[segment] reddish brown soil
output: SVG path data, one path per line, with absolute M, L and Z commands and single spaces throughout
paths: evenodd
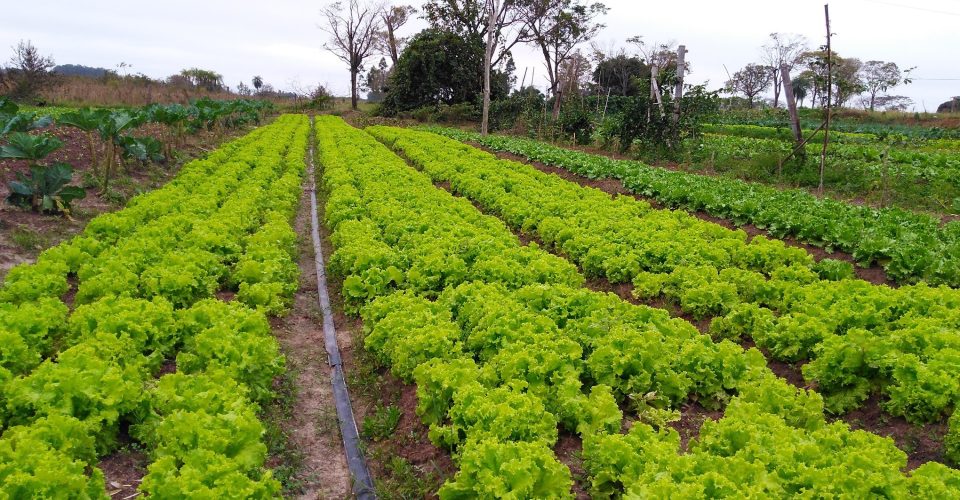
M 583 466 L 582 449 L 582 439 L 577 435 L 561 430 L 557 442 L 554 446 L 553 450 L 558 460 L 569 468 L 574 482 L 572 490 L 577 500 L 585 500 L 591 498 L 588 492 L 589 486 L 589 480 Z
M 98 466 L 104 474 L 107 494 L 113 499 L 119 500 L 124 499 L 128 500 L 139 495 L 138 487 L 146 473 L 146 469 L 149 463 L 149 457 L 140 451 L 122 450 L 102 458 Z
M 893 417 L 883 411 L 878 397 L 874 396 L 869 399 L 858 409 L 850 412 L 835 419 L 844 421 L 854 429 L 860 429 L 883 436 L 892 438 L 898 447 L 908 455 L 908 462 L 905 470 L 910 471 L 929 461 L 944 462 L 944 446 L 943 439 L 948 430 L 946 419 L 934 423 L 918 425 L 912 424 L 901 417 Z
M 694 401 L 684 405 L 681 410 L 681 416 L 679 420 L 670 423 L 669 426 L 674 429 L 679 433 L 681 442 L 681 449 L 685 452 L 688 448 L 690 442 L 698 438 L 701 430 L 702 424 L 707 420 L 719 420 L 723 415 L 723 409 L 710 410 L 706 408 L 698 402 Z
M 111 498 L 117 500 L 130 499 L 140 495 L 138 488 L 147 471 L 147 467 L 150 463 L 149 458 L 146 454 L 134 447 L 134 440 L 129 436 L 128 427 L 123 425 L 118 439 L 120 444 L 117 450 L 101 459 L 97 466 L 101 469 L 104 474 L 106 491 Z

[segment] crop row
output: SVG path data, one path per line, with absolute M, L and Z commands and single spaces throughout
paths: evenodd
M 396 148 L 436 181 L 450 182 L 451 188 L 502 217 L 510 226 L 531 233 L 581 266 L 587 276 L 603 276 L 615 283 L 633 282 L 636 296 L 647 299 L 667 298 L 697 318 L 712 317 L 711 333 L 718 338 L 749 337 L 779 359 L 791 361 L 813 359 L 803 367 L 804 376 L 826 394 L 827 408 L 838 414 L 857 407 L 876 391 L 887 397 L 884 407 L 891 413 L 917 422 L 939 420 L 960 401 L 960 292 L 946 287 L 906 286 L 896 289 L 852 279 L 849 264 L 826 260 L 816 264 L 808 253 L 759 236 L 747 242 L 746 234 L 700 220 L 684 213 L 651 209 L 648 204 L 628 197 L 611 198 L 603 192 L 583 187 L 518 163 L 500 160 L 488 153 L 433 134 L 376 126 L 370 132 Z
M 628 304 L 614 295 L 587 291 L 574 267 L 531 244 L 523 247 L 501 221 L 480 214 L 468 201 L 448 195 L 367 134 L 331 117 L 318 120 L 319 157 L 324 169 L 324 189 L 329 192 L 325 220 L 332 230 L 331 272 L 343 277 L 345 300 L 364 317 L 365 345 L 400 378 L 417 383 L 418 414 L 430 428 L 429 436 L 436 445 L 451 450 L 460 472 L 439 491 L 441 498 L 511 497 L 520 498 L 569 498 L 572 481 L 569 470 L 552 453 L 559 429 L 582 438 L 589 485 L 594 496 L 672 491 L 694 495 L 802 492 L 865 494 L 873 486 L 894 494 L 947 492 L 958 487 L 958 473 L 939 464 L 927 464 L 909 477 L 900 472 L 906 457 L 887 439 L 825 422 L 820 395 L 790 386 L 767 370 L 762 354 L 727 341 L 715 342 L 681 319 L 671 319 L 666 311 Z M 691 399 L 726 409 L 726 416 L 701 430 L 700 444 L 683 454 L 678 433 L 665 425 Z M 621 434 L 622 407 L 637 418 L 629 434 Z
M 778 238 L 792 236 L 807 243 L 850 253 L 861 265 L 882 264 L 890 278 L 902 283 L 924 280 L 930 283 L 960 286 L 960 223 L 952 222 L 942 226 L 937 218 L 895 208 L 877 209 L 854 205 L 826 198 L 817 198 L 802 190 L 779 189 L 739 180 L 699 175 L 651 167 L 636 161 L 619 160 L 560 148 L 532 140 L 494 136 L 482 137 L 478 134 L 449 129 L 433 128 L 433 132 L 460 140 L 477 142 L 496 150 L 511 152 L 531 160 L 557 166 L 592 179 L 617 178 L 634 193 L 650 197 L 669 207 L 700 211 L 741 224 L 750 223 Z
M 296 238 L 288 222 L 297 205 L 310 123 L 302 115 L 285 117 L 219 149 L 205 159 L 192 162 L 167 186 L 132 200 L 128 208 L 92 219 L 82 235 L 43 253 L 35 264 L 12 269 L 0 291 L 3 324 L 29 348 L 38 331 L 8 312 L 23 316 L 39 303 L 67 307 L 60 300 L 76 282 L 72 314 L 63 313 L 43 331 L 46 343 L 26 355 L 4 349 L 2 363 L 8 374 L 2 385 L 4 433 L 0 439 L 0 481 L 3 493 L 11 497 L 105 497 L 104 481 L 96 459 L 115 450 L 120 427 L 129 423 L 130 434 L 147 448 L 152 462 L 140 490 L 166 498 L 187 491 L 211 497 L 265 497 L 277 495 L 280 486 L 263 467 L 266 453 L 257 406 L 271 397 L 273 380 L 285 365 L 265 315 L 282 312 L 297 284 L 293 242 Z M 221 288 L 236 291 L 236 300 L 228 304 L 213 297 Z M 170 369 L 174 355 L 176 372 L 154 378 Z
M 960 140 L 952 139 L 927 139 L 919 137 L 912 137 L 900 136 L 893 129 L 890 134 L 859 132 L 846 132 L 830 131 L 830 139 L 831 143 L 872 145 L 876 147 L 883 147 L 883 141 L 893 139 L 896 143 L 897 148 L 934 153 L 960 153 Z M 789 127 L 785 125 L 777 127 L 768 126 L 727 124 L 707 124 L 702 127 L 705 133 L 760 139 L 776 139 L 782 141 L 794 141 L 793 134 Z M 810 130 L 805 130 L 803 136 L 810 139 L 811 144 L 822 144 L 823 132 L 811 135 Z

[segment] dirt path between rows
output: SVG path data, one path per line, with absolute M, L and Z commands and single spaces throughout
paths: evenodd
M 288 444 L 302 460 L 290 483 L 299 485 L 298 499 L 338 499 L 351 497 L 351 481 L 337 424 L 336 414 L 322 327 L 322 317 L 318 302 L 316 272 L 313 246 L 308 236 L 310 232 L 310 213 L 309 192 L 305 189 L 294 228 L 300 237 L 300 287 L 295 296 L 292 310 L 280 323 L 275 332 L 287 360 L 287 367 L 296 388 L 288 418 L 283 424 L 288 436 Z

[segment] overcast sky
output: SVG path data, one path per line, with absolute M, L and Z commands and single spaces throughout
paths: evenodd
M 322 48 L 326 35 L 319 30 L 321 2 L 294 0 L 243 2 L 216 0 L 112 1 L 71 1 L 35 0 L 27 2 L 7 2 L 0 23 L 0 51 L 13 46 L 21 39 L 29 39 L 44 53 L 52 55 L 58 64 L 77 64 L 114 68 L 122 62 L 132 65 L 132 71 L 160 78 L 190 67 L 210 68 L 224 75 L 225 82 L 232 87 L 258 74 L 278 89 L 301 89 L 323 82 L 337 95 L 349 94 L 349 77 L 343 63 Z M 688 81 L 694 83 L 709 82 L 711 88 L 719 88 L 727 78 L 726 73 L 758 60 L 760 47 L 772 32 L 805 34 L 813 48 L 824 43 L 823 1 L 802 0 L 787 2 L 760 0 L 646 2 L 623 0 L 606 0 L 609 12 L 602 21 L 607 25 L 595 41 L 602 46 L 624 45 L 625 38 L 642 34 L 645 40 L 686 44 L 693 72 Z M 914 83 L 894 90 L 915 100 L 917 110 L 935 110 L 937 105 L 960 93 L 960 28 L 960 0 L 835 0 L 830 3 L 834 48 L 841 56 L 894 61 L 902 68 L 916 66 Z M 526 66 L 537 73 L 537 86 L 546 87 L 544 67 L 536 52 L 523 48 L 516 51 L 519 80 Z M 419 20 L 404 29 L 409 35 L 426 25 Z M 8 57 L 0 52 L 0 61 Z

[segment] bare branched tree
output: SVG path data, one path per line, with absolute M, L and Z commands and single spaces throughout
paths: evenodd
M 780 95 L 782 90 L 780 67 L 786 65 L 788 70 L 792 70 L 801 60 L 804 53 L 808 51 L 807 40 L 801 35 L 794 35 L 775 33 L 771 33 L 769 42 L 762 47 L 762 62 L 770 68 L 774 94 L 773 106 L 778 108 Z
M 326 25 L 320 25 L 321 29 L 330 35 L 329 41 L 324 44 L 324 48 L 332 53 L 347 64 L 350 72 L 351 82 L 351 101 L 352 109 L 356 110 L 358 102 L 358 85 L 357 76 L 362 69 L 364 60 L 376 53 L 376 43 L 381 26 L 380 9 L 373 5 L 366 4 L 362 5 L 358 0 L 347 0 L 347 2 L 335 2 L 323 8 L 322 12 L 327 21 Z
M 402 50 L 406 40 L 397 36 L 397 32 L 402 28 L 417 11 L 413 6 L 405 5 L 399 6 L 385 6 L 381 11 L 380 15 L 384 30 L 380 34 L 381 50 L 390 56 L 393 67 L 398 63 L 399 54 Z

